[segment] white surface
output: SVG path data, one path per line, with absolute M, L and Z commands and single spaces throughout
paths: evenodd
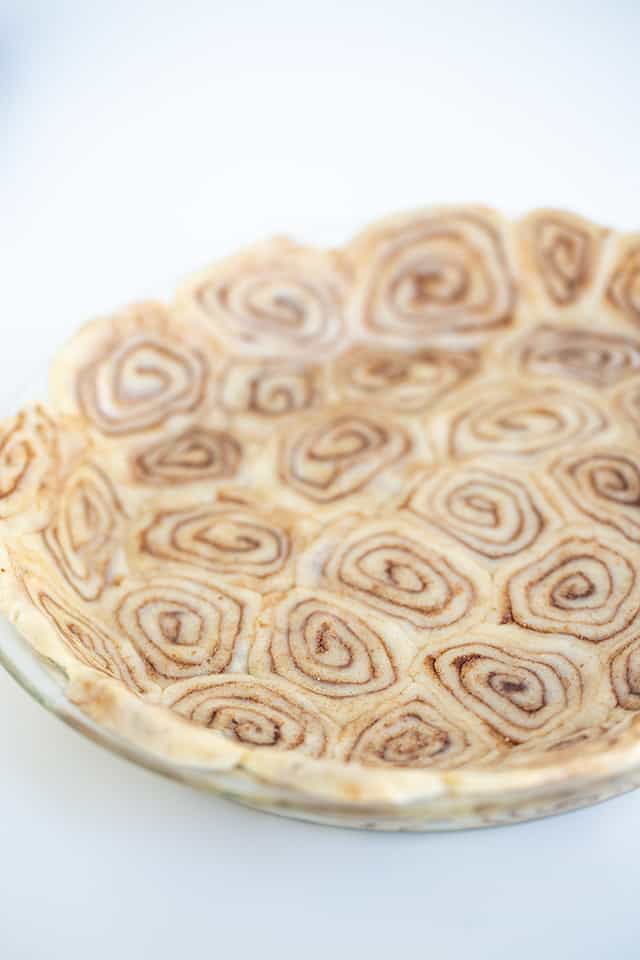
M 85 318 L 137 297 L 168 295 L 181 274 L 257 236 L 287 230 L 319 242 L 339 241 L 370 216 L 419 203 L 480 199 L 513 214 L 538 203 L 565 205 L 623 228 L 640 227 L 640 138 L 638 134 L 640 5 L 630 2 L 431 3 L 418 0 L 285 2 L 37 2 L 0 0 L 0 214 L 1 284 L 0 413 L 42 385 L 29 382 L 53 347 Z M 503 830 L 435 836 L 369 835 L 289 823 L 192 793 L 107 755 L 44 713 L 5 674 L 0 679 L 0 959 L 158 957 L 290 957 L 407 955 L 446 958 L 637 958 L 639 950 L 640 792 L 571 816 Z

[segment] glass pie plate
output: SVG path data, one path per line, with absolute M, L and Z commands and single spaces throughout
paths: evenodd
M 144 303 L 88 325 L 62 349 L 51 367 L 49 401 L 28 407 L 0 427 L 0 605 L 11 623 L 0 624 L 0 659 L 12 676 L 48 710 L 107 749 L 171 778 L 262 810 L 328 824 L 388 830 L 436 830 L 507 824 L 567 811 L 612 797 L 640 785 L 640 336 L 640 238 L 622 236 L 563 211 L 537 211 L 512 224 L 483 207 L 450 207 L 416 211 L 375 224 L 340 251 L 319 251 L 279 239 L 258 245 L 188 280 L 172 307 Z

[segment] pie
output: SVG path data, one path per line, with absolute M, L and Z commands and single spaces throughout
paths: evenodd
M 144 302 L 88 324 L 54 357 L 47 402 L 26 408 L 0 425 L 0 606 L 39 656 L 63 677 L 65 698 L 98 725 L 170 765 L 242 782 L 275 799 L 262 805 L 323 808 L 411 820 L 459 803 L 449 820 L 491 821 L 491 808 L 515 819 L 551 808 L 523 801 L 556 784 L 553 803 L 570 805 L 591 800 L 634 784 L 640 762 L 640 391 L 640 236 L 623 236 L 563 211 L 539 210 L 512 224 L 484 207 L 422 209 L 376 222 L 342 249 L 326 251 L 279 239 L 261 243 L 200 272 L 184 284 L 172 305 Z

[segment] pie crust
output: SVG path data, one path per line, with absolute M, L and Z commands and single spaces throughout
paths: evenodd
M 54 358 L 47 403 L 32 405 L 0 425 L 0 607 L 62 684 L 64 700 L 103 732 L 166 771 L 271 810 L 357 826 L 418 828 L 504 822 L 575 807 L 629 788 L 640 780 L 640 392 L 640 236 L 624 236 L 562 211 L 541 209 L 512 224 L 483 206 L 424 209 L 378 221 L 341 250 L 323 251 L 277 237 L 205 269 L 185 283 L 171 306 L 145 302 L 87 324 Z

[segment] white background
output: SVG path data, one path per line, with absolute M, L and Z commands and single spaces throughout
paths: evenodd
M 478 199 L 514 215 L 535 204 L 562 205 L 625 229 L 640 228 L 640 7 L 637 2 L 434 3 L 423 0 L 276 2 L 157 0 L 153 3 L 0 0 L 0 414 L 41 390 L 43 365 L 56 344 L 86 318 L 138 297 L 168 297 L 180 275 L 241 244 L 283 230 L 317 242 L 339 242 L 371 216 L 422 203 Z M 277 956 L 288 958 L 401 956 L 588 960 L 637 958 L 640 951 L 640 793 L 583 812 L 530 825 L 454 835 L 369 835 L 297 824 L 254 813 L 189 791 L 110 757 L 45 714 L 8 677 L 0 674 L 0 959 L 5 960 Z

